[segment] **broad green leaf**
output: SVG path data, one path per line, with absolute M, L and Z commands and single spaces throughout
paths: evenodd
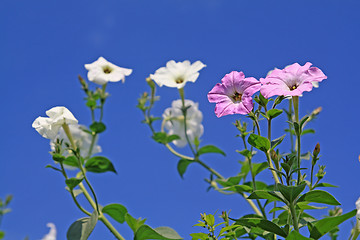
M 267 138 L 254 134 L 250 134 L 249 138 L 248 139 L 248 143 L 254 147 L 264 152 L 265 152 L 269 150 L 271 146 L 270 142 Z
M 287 236 L 286 232 L 282 229 L 276 224 L 268 220 L 256 218 L 243 218 L 236 220 L 236 224 L 238 224 L 242 226 L 245 226 L 250 228 L 257 227 L 269 232 L 276 234 L 280 236 L 285 237 Z
M 298 202 L 307 202 L 322 203 L 330 205 L 341 205 L 332 195 L 327 192 L 320 190 L 313 190 L 311 191 L 306 193 L 300 197 L 297 201 Z
M 126 213 L 125 216 L 125 220 L 129 227 L 133 230 L 134 234 L 136 233 L 136 232 L 140 227 L 141 226 L 145 223 L 146 219 L 142 219 L 140 218 L 136 219 L 133 217 L 128 213 Z
M 93 123 L 89 126 L 89 127 L 92 132 L 96 133 L 100 133 L 105 131 L 106 129 L 106 127 L 104 123 L 100 122 L 95 122 Z
M 296 207 L 302 210 L 318 209 L 324 209 L 328 207 L 326 207 L 312 206 L 307 204 L 306 202 L 299 202 L 299 204 L 298 202 L 296 206 L 298 206 Z
M 81 218 L 74 222 L 69 228 L 67 232 L 67 239 L 70 240 L 84 240 L 88 239 L 88 238 L 95 227 L 96 224 L 98 220 L 98 215 L 97 211 L 94 211 L 90 217 Z
M 306 186 L 306 184 L 302 184 L 297 186 L 286 186 L 281 184 L 277 184 L 276 186 L 278 190 L 279 190 L 286 200 L 287 200 L 291 203 L 298 197 L 305 188 Z
M 79 167 L 79 165 L 77 157 L 73 156 L 70 156 L 66 158 L 63 162 L 64 165 L 66 165 L 74 167 Z M 82 164 L 84 163 L 84 159 L 82 158 L 81 157 L 82 163 Z
M 179 236 L 177 232 L 171 228 L 167 227 L 160 227 L 153 229 L 147 225 L 141 225 L 135 234 L 134 240 L 141 240 L 154 239 L 173 240 L 179 240 L 184 239 Z
M 67 186 L 71 189 L 73 189 L 79 184 L 82 182 L 83 178 L 68 178 L 70 179 L 66 179 L 65 182 Z
M 302 236 L 299 232 L 295 231 L 292 231 L 286 238 L 286 240 L 311 240 L 313 239 L 309 238 Z
M 275 149 L 275 147 L 276 147 L 282 142 L 286 135 L 286 134 L 278 138 L 271 141 L 271 149 Z
M 268 168 L 269 166 L 267 162 L 264 162 L 260 163 L 252 163 L 252 171 L 254 176 L 255 176 L 261 172 L 262 171 Z
M 231 225 L 226 227 L 225 227 L 220 230 L 219 236 L 222 236 L 220 235 L 227 231 L 229 231 L 236 228 L 240 228 L 239 227 L 238 225 Z
M 5 232 L 4 231 L 0 231 L 0 239 L 3 239 L 5 235 Z
M 312 228 L 311 226 L 309 226 L 310 236 L 311 238 L 318 239 L 337 226 L 348 219 L 353 218 L 356 214 L 357 210 L 354 210 L 350 212 L 339 216 L 331 217 L 327 217 L 316 222 L 312 224 Z
M 192 240 L 200 240 L 198 239 L 203 240 L 207 240 L 209 236 L 207 235 L 209 234 L 201 233 L 193 233 L 189 235 L 192 237 Z
M 193 160 L 181 159 L 180 159 L 177 166 L 177 169 L 182 179 L 183 177 L 183 176 L 186 171 L 189 164 L 194 162 Z
M 227 155 L 221 150 L 217 147 L 213 145 L 207 145 L 205 146 L 200 148 L 197 153 L 199 154 L 197 155 L 201 155 L 207 153 L 219 153 L 225 156 Z
M 164 132 L 156 132 L 152 137 L 155 141 L 159 143 L 166 144 L 167 142 L 167 134 Z
M 274 192 L 267 191 L 261 190 L 256 190 L 258 191 L 254 191 L 248 198 L 249 199 L 267 199 L 271 201 L 280 201 L 284 202 L 284 201 L 281 196 L 280 196 Z
M 93 109 L 96 107 L 96 101 L 93 99 L 88 99 L 86 103 L 86 106 Z
M 301 132 L 299 124 L 297 122 L 293 122 L 294 130 L 295 128 L 295 133 L 297 136 L 300 135 L 300 130 Z
M 269 109 L 271 110 L 267 111 L 267 115 L 269 119 L 272 119 L 280 115 L 283 111 L 284 110 L 276 109 Z
M 206 221 L 209 226 L 214 226 L 215 222 L 215 220 L 214 215 L 210 214 L 207 214 L 206 217 Z
M 120 204 L 110 204 L 108 205 L 107 205 L 102 208 L 102 212 L 107 214 L 115 220 L 120 223 L 124 223 L 125 219 L 125 215 L 127 212 L 127 208 Z
M 179 139 L 181 138 L 177 135 L 173 134 L 174 135 L 168 135 L 166 139 L 167 143 L 171 142 L 175 140 Z
M 52 154 L 52 157 L 55 162 L 62 162 L 67 158 L 63 156 L 64 155 L 58 154 Z
M 266 183 L 259 181 L 255 181 L 256 189 L 257 190 L 272 190 L 274 189 L 273 185 L 269 185 L 269 187 Z M 243 183 L 243 185 L 246 185 L 252 187 L 250 188 L 254 188 L 252 181 L 247 182 Z
M 85 167 L 87 171 L 97 173 L 101 173 L 109 171 L 116 173 L 116 170 L 115 170 L 113 165 L 110 160 L 105 157 L 100 156 L 96 156 L 87 160 L 85 164 Z

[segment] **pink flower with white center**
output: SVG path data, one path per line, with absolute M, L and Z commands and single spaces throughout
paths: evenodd
M 259 81 L 252 77 L 245 78 L 244 72 L 238 72 L 234 71 L 222 77 L 221 83 L 217 83 L 214 87 L 208 94 L 208 98 L 209 102 L 216 102 L 215 112 L 216 116 L 220 117 L 231 114 L 241 114 L 246 115 L 252 111 L 253 107 L 252 95 L 260 90 L 261 84 Z
M 260 79 L 262 86 L 260 90 L 261 94 L 266 98 L 276 95 L 283 96 L 301 96 L 304 91 L 311 91 L 314 85 L 316 86 L 318 83 L 327 78 L 327 77 L 320 69 L 315 67 L 311 67 L 312 63 L 308 62 L 303 66 L 302 66 L 297 63 L 295 63 L 282 69 L 276 69 L 269 73 L 265 79 L 263 78 Z

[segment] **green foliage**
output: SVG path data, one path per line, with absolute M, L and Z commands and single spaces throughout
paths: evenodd
M 66 184 L 69 188 L 70 189 L 72 190 L 73 189 L 82 182 L 84 178 L 68 178 L 70 179 L 66 179 L 65 182 Z
M 180 159 L 177 166 L 177 169 L 182 179 L 183 177 L 183 176 L 187 169 L 188 165 L 194 162 L 193 160 L 184 159 Z
M 141 240 L 154 239 L 173 240 L 180 240 L 182 239 L 176 231 L 171 228 L 167 227 L 159 227 L 154 229 L 150 227 L 147 225 L 141 225 L 137 230 L 135 234 L 134 240 Z
M 351 218 L 355 216 L 357 211 L 358 210 L 354 210 L 344 215 L 343 215 L 332 217 L 328 217 L 320 220 L 308 225 L 310 233 L 310 237 L 316 239 L 318 239 L 346 220 Z
M 142 219 L 140 218 L 136 219 L 133 217 L 128 213 L 126 213 L 125 216 L 125 220 L 129 227 L 133 230 L 134 234 L 135 234 L 140 227 L 145 223 L 146 219 Z
M 270 221 L 265 219 L 255 218 L 242 218 L 235 220 L 235 222 L 236 224 L 250 228 L 252 228 L 256 227 L 269 232 L 276 234 L 280 236 L 285 237 L 287 236 L 287 233 L 281 228 L 276 224 Z
M 162 144 L 166 144 L 178 139 L 180 139 L 181 138 L 177 135 L 167 135 L 167 133 L 163 132 L 158 132 L 154 133 L 154 134 L 152 138 L 157 142 Z
M 248 143 L 254 147 L 264 152 L 266 152 L 271 148 L 271 144 L 269 140 L 267 138 L 254 134 L 250 134 L 249 138 L 248 139 Z
M 286 240 L 312 240 L 312 238 L 308 238 L 303 236 L 298 232 L 296 231 L 292 231 L 286 238 Z
M 302 195 L 297 201 L 298 202 L 308 202 L 321 203 L 331 205 L 340 205 L 340 204 L 332 195 L 327 192 L 320 190 L 312 190 Z
M 87 171 L 97 173 L 103 173 L 109 171 L 116 173 L 116 171 L 113 165 L 110 160 L 105 157 L 101 156 L 96 156 L 87 160 L 85 164 L 85 167 Z
M 124 223 L 125 221 L 125 216 L 127 213 L 127 208 L 120 204 L 110 204 L 108 205 L 107 205 L 102 208 L 102 212 L 107 214 L 115 220 L 120 223 Z
M 280 191 L 282 195 L 289 203 L 293 203 L 296 199 L 304 190 L 306 186 L 306 184 L 302 184 L 297 186 L 286 186 L 281 184 L 277 184 L 276 186 L 279 191 Z
M 5 232 L 4 231 L 0 231 L 0 239 L 3 239 L 5 236 Z
M 217 147 L 213 145 L 207 145 L 202 147 L 198 150 L 197 154 L 200 155 L 207 153 L 218 153 L 223 155 L 226 156 L 226 154 L 221 150 Z
M 89 127 L 92 132 L 97 134 L 100 133 L 104 132 L 106 129 L 106 127 L 104 123 L 100 122 L 94 122 L 89 126 L 91 127 Z
M 69 228 L 67 232 L 67 239 L 70 240 L 84 240 L 88 239 L 88 238 L 95 227 L 97 223 L 98 219 L 98 215 L 97 211 L 94 211 L 90 217 L 87 217 L 81 218 L 74 222 Z
M 271 110 L 267 111 L 266 115 L 269 120 L 270 120 L 280 115 L 283 111 L 284 110 L 276 109 L 269 109 Z

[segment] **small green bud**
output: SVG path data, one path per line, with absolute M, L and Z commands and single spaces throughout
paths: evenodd
M 320 152 L 320 145 L 318 142 L 315 147 L 313 152 L 313 156 L 316 158 Z
M 149 77 L 147 78 L 146 79 L 147 84 L 151 87 L 149 88 L 153 88 L 151 89 L 155 88 L 155 84 L 153 80 Z
M 316 175 L 316 176 L 319 180 L 323 178 L 326 173 L 325 170 L 325 165 L 320 165 L 319 168 L 319 170 L 317 174 Z

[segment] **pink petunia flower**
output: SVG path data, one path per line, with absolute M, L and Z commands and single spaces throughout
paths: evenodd
M 313 85 L 327 78 L 327 77 L 320 69 L 315 67 L 311 67 L 312 63 L 308 62 L 303 66 L 302 66 L 297 63 L 295 63 L 281 70 L 277 69 L 273 70 L 265 79 L 263 78 L 260 79 L 262 86 L 260 90 L 261 94 L 266 98 L 276 95 L 283 96 L 301 96 L 304 91 L 312 91 Z
M 216 102 L 215 113 L 217 117 L 233 114 L 241 114 L 245 115 L 252 111 L 253 107 L 252 95 L 260 90 L 261 84 L 259 81 L 252 77 L 245 78 L 244 72 L 238 72 L 234 71 L 222 77 L 221 83 L 217 83 L 214 87 L 208 94 L 208 98 L 209 102 Z

